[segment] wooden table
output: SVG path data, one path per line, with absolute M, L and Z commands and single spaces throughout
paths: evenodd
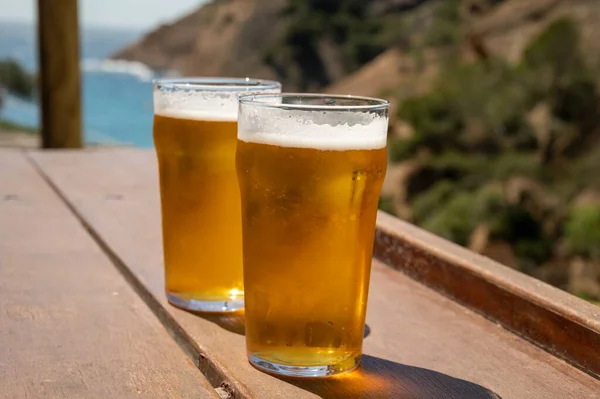
M 28 152 L 0 149 L 0 397 L 137 398 L 476 398 L 600 398 L 600 308 L 454 245 L 382 213 L 379 218 L 370 291 L 363 366 L 354 372 L 325 380 L 303 380 L 271 377 L 252 368 L 245 358 L 243 316 L 201 317 L 169 306 L 164 295 L 159 204 L 156 166 L 153 151 L 128 149 Z

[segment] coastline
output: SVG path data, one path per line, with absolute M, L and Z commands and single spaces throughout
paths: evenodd
M 1 120 L 0 121 L 0 148 L 34 149 L 36 148 L 40 148 L 40 138 L 39 131 L 35 128 L 26 126 L 22 126 Z M 93 141 L 86 141 L 83 148 L 109 148 L 132 147 L 132 143 L 119 142 L 112 140 L 101 141 L 103 142 Z
M 32 127 L 24 126 L 16 124 L 0 119 L 0 148 L 35 148 L 39 147 L 39 134 L 38 130 Z

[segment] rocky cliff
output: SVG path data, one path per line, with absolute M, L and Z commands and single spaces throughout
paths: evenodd
M 426 67 L 424 72 L 415 65 L 415 43 L 440 38 L 456 33 L 464 36 L 465 54 L 486 52 L 514 61 L 518 60 L 526 43 L 552 21 L 563 16 L 572 17 L 579 25 L 583 42 L 591 58 L 600 56 L 600 38 L 595 27 L 600 18 L 600 0 L 462 0 L 461 5 L 461 22 L 454 27 L 446 26 L 433 33 L 434 8 L 441 0 L 376 0 L 367 2 L 348 0 L 332 2 L 313 0 L 218 0 L 207 4 L 172 24 L 161 26 L 147 34 L 138 41 L 114 54 L 113 58 L 140 61 L 157 70 L 175 70 L 184 75 L 209 76 L 253 76 L 283 81 L 288 90 L 317 90 L 332 85 L 327 91 L 350 92 L 358 88 L 358 93 L 376 95 L 383 88 L 401 81 L 419 79 L 435 70 L 435 55 L 430 51 L 420 63 Z M 358 69 L 371 61 L 364 71 Z M 390 48 L 385 56 L 376 58 Z M 449 0 L 445 3 L 456 3 L 458 0 Z
M 384 37 L 394 29 L 395 18 L 407 13 L 425 3 L 431 3 L 439 0 L 378 0 L 370 2 L 352 1 L 279 0 L 218 0 L 207 4 L 172 24 L 161 26 L 147 34 L 138 41 L 114 54 L 113 58 L 142 62 L 156 70 L 175 70 L 184 75 L 209 76 L 249 76 L 281 80 L 291 90 L 303 89 L 318 90 L 357 69 L 392 45 L 392 40 Z
M 144 36 L 141 40 L 114 54 L 113 58 L 140 61 L 156 70 L 175 70 L 185 75 L 208 76 L 259 76 L 265 78 L 276 78 L 274 72 L 263 63 L 261 51 L 273 42 L 283 27 L 278 21 L 281 8 L 286 0 L 232 0 L 230 1 L 215 1 L 204 6 L 172 24 L 162 26 Z

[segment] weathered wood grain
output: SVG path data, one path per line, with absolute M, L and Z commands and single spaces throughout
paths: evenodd
M 0 149 L 0 398 L 217 398 L 216 393 L 205 378 L 171 338 L 160 323 L 122 277 L 73 215 L 33 168 L 21 151 Z
M 40 66 L 39 76 L 42 129 L 42 147 L 47 148 L 77 148 L 82 146 L 81 123 L 81 90 L 79 60 L 78 0 L 38 0 L 38 55 Z
M 479 398 L 491 397 L 514 398 L 600 398 L 600 381 L 586 374 L 451 300 L 378 262 L 374 262 L 367 319 L 370 330 L 364 348 L 366 355 L 364 365 L 359 371 L 325 381 L 287 380 L 278 379 L 256 371 L 246 361 L 240 320 L 230 317 L 225 320 L 216 318 L 204 319 L 169 306 L 164 296 L 160 232 L 160 219 L 155 159 L 152 151 L 127 150 L 31 153 L 34 160 L 116 259 L 126 274 L 139 283 L 138 289 L 167 325 L 181 330 L 173 333 L 196 350 L 206 370 L 225 372 L 209 376 L 214 386 L 223 377 L 231 384 L 233 393 L 238 397 L 250 396 L 261 398 L 357 397 L 362 398 Z
M 388 264 L 469 307 L 591 374 L 600 378 L 600 308 L 569 294 L 440 238 L 380 211 L 374 254 Z

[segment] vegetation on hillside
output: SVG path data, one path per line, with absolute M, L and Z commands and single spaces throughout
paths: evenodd
M 276 43 L 265 50 L 263 54 L 264 62 L 278 72 L 280 80 L 304 90 L 321 88 L 357 69 L 368 62 L 391 46 L 400 46 L 407 43 L 409 32 L 406 25 L 406 13 L 394 10 L 383 15 L 374 8 L 371 2 L 360 0 L 290 0 L 289 4 L 281 10 L 281 17 L 287 24 L 284 34 Z
M 2 109 L 4 99 L 3 96 L 8 92 L 18 97 L 25 99 L 30 99 L 34 96 L 35 84 L 35 79 L 33 75 L 28 72 L 17 62 L 8 58 L 7 60 L 0 60 L 0 112 Z M 37 133 L 36 129 L 0 120 L 0 131 L 19 131 L 29 133 Z
M 600 167 L 600 90 L 594 71 L 584 62 L 577 26 L 569 18 L 555 21 L 528 45 L 519 64 L 511 65 L 501 59 L 486 57 L 467 63 L 454 54 L 447 59 L 429 92 L 413 98 L 401 98 L 397 117 L 412 126 L 412 135 L 406 139 L 391 139 L 390 156 L 393 162 L 417 161 L 419 166 L 404 182 L 407 201 L 413 222 L 443 237 L 485 253 L 503 243 L 505 259 L 516 259 L 512 266 L 588 298 L 600 300 L 600 181 L 596 174 Z M 451 46 L 460 42 L 462 34 L 456 11 L 458 2 L 451 0 L 438 9 L 437 20 L 422 43 L 427 46 Z M 572 280 L 574 259 L 594 271 L 586 275 L 595 284 L 578 284 Z M 390 211 L 391 200 L 383 198 L 381 205 Z
M 33 96 L 35 84 L 35 80 L 33 76 L 22 67 L 17 61 L 10 59 L 0 60 L 0 88 L 4 88 L 15 95 L 20 97 L 29 99 Z

